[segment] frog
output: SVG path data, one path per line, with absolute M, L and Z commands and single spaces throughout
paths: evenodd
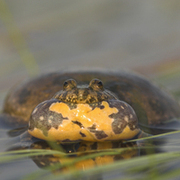
M 5 121 L 9 124 L 14 124 L 16 127 L 27 126 L 26 132 L 33 137 L 47 141 L 54 141 L 62 143 L 73 143 L 83 141 L 92 142 L 121 141 L 139 138 L 150 135 L 175 130 L 179 124 L 180 107 L 177 101 L 168 93 L 142 76 L 136 73 L 120 71 L 71 71 L 69 72 L 58 72 L 48 73 L 32 79 L 16 86 L 9 92 L 5 100 L 1 116 L 1 121 Z

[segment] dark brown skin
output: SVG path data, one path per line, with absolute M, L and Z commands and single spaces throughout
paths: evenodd
M 63 83 L 68 79 L 75 79 L 79 85 L 84 84 L 88 84 L 92 79 L 96 78 L 100 79 L 103 83 L 105 88 L 109 90 L 115 94 L 118 98 L 118 99 L 126 102 L 132 106 L 135 111 L 138 118 L 140 124 L 149 125 L 153 126 L 160 125 L 172 119 L 177 119 L 180 115 L 180 106 L 171 96 L 140 76 L 123 72 L 113 73 L 115 72 L 89 72 L 78 72 L 60 73 L 60 72 L 43 75 L 30 81 L 23 84 L 14 88 L 9 94 L 6 99 L 4 104 L 3 113 L 9 114 L 10 116 L 17 117 L 19 121 L 27 123 L 31 114 L 32 110 L 40 103 L 46 100 L 50 99 L 59 91 L 63 89 Z

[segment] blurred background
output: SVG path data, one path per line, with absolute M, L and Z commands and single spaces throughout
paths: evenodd
M 72 69 L 83 69 L 106 68 L 110 70 L 128 69 L 130 71 L 135 71 L 140 73 L 157 82 L 175 94 L 179 94 L 180 84 L 179 80 L 180 76 L 180 0 L 127 0 L 115 0 L 111 1 L 107 0 L 60 0 L 30 0 L 0 0 L 0 107 L 1 109 L 3 100 L 8 90 L 14 85 L 30 77 L 40 74 L 48 72 Z

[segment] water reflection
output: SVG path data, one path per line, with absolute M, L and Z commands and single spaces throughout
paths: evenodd
M 7 130 L 7 134 L 12 137 L 9 140 L 7 151 L 19 150 L 24 149 L 36 149 L 57 150 L 65 153 L 64 155 L 54 154 L 54 152 L 49 155 L 43 155 L 29 156 L 33 161 L 39 168 L 52 168 L 52 173 L 63 172 L 67 172 L 73 170 L 86 170 L 91 168 L 113 163 L 118 161 L 130 159 L 136 157 L 152 154 L 166 152 L 170 152 L 180 150 L 180 142 L 177 144 L 178 138 L 178 134 L 174 134 L 158 138 L 154 138 L 145 140 L 140 140 L 132 142 L 124 142 L 120 141 L 112 142 L 84 142 L 65 144 L 56 143 L 48 142 L 32 137 L 26 132 L 25 133 L 26 127 L 11 130 Z M 173 146 L 176 144 L 175 148 Z

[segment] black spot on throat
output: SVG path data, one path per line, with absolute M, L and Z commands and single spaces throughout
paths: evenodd
M 82 137 L 86 137 L 86 135 L 84 133 L 80 132 L 80 134 Z
M 84 127 L 81 122 L 77 121 L 72 121 L 73 123 L 78 125 L 80 128 L 84 128 Z

